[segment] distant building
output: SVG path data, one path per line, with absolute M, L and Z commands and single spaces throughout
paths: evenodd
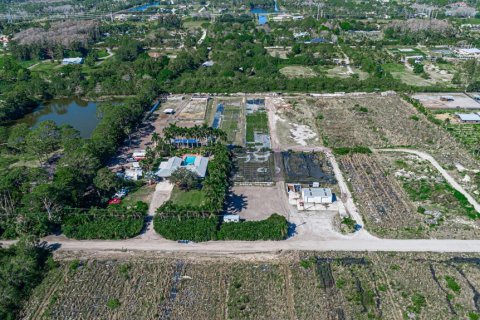
M 480 115 L 473 113 L 469 113 L 471 114 L 456 114 L 459 119 L 462 123 L 476 124 L 480 123 Z
M 171 176 L 173 172 L 180 168 L 185 168 L 197 174 L 198 177 L 203 178 L 205 177 L 207 170 L 208 162 L 208 158 L 197 155 L 186 155 L 182 158 L 178 157 L 173 157 L 165 161 L 160 163 L 159 169 L 156 173 L 156 175 L 163 178 L 167 178 Z
M 210 60 L 208 61 L 207 61 L 203 63 L 202 64 L 203 67 L 212 67 L 214 65 L 214 61 Z
M 459 48 L 454 51 L 461 57 L 466 58 L 479 58 L 480 56 L 480 49 L 476 48 Z
M 70 65 L 74 64 L 78 65 L 83 63 L 84 59 L 81 57 L 77 57 L 75 58 L 65 58 L 62 60 L 62 64 L 66 65 Z
M 225 215 L 223 216 L 223 220 L 225 223 L 229 223 L 231 222 L 235 223 L 240 222 L 240 216 L 238 215 Z
M 302 198 L 305 203 L 324 204 L 329 204 L 333 202 L 333 196 L 330 188 L 303 188 L 302 191 Z
M 146 154 L 145 150 L 135 150 L 132 155 L 133 158 L 137 161 L 145 159 L 146 155 Z

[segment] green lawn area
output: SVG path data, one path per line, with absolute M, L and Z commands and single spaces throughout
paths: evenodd
M 202 205 L 205 201 L 205 193 L 201 190 L 193 189 L 195 190 L 185 191 L 178 189 L 180 188 L 174 187 L 173 191 L 172 191 L 170 199 L 174 204 L 183 206 L 188 205 L 194 206 L 198 206 Z
M 150 204 L 151 198 L 155 190 L 155 186 L 154 184 L 152 185 L 144 185 L 135 190 L 131 190 L 131 191 L 124 199 L 124 203 L 128 204 L 132 204 L 132 205 L 139 201 L 142 201 Z
M 256 112 L 252 114 L 248 114 L 246 117 L 247 124 L 246 129 L 246 141 L 249 142 L 254 142 L 254 132 L 268 133 L 268 121 L 267 114 L 264 112 Z
M 391 63 L 385 63 L 387 64 L 383 64 L 382 67 L 386 72 L 402 72 L 405 70 L 405 66 L 403 64 Z
M 240 108 L 235 106 L 225 106 L 223 116 L 223 120 L 221 123 L 221 129 L 226 132 L 227 136 L 227 142 L 234 143 L 236 139 L 237 131 L 239 130 L 238 126 L 240 121 L 239 116 L 240 118 Z

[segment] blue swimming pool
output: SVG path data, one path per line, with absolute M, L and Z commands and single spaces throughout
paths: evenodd
M 184 164 L 187 165 L 193 165 L 195 162 L 196 156 L 186 156 L 184 160 Z

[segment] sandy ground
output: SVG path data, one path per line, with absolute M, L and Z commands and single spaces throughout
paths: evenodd
M 243 186 L 235 186 L 232 188 L 232 192 L 227 200 L 229 204 L 227 212 L 230 214 L 239 214 L 242 219 L 251 220 L 262 220 L 268 218 L 271 214 L 276 213 L 288 217 L 289 212 L 289 208 L 285 206 L 285 202 L 283 200 L 285 191 L 282 190 L 283 183 L 278 183 L 273 187 Z

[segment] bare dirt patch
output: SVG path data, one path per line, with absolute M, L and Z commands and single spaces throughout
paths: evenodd
M 279 183 L 277 186 L 271 187 L 245 186 L 236 186 L 232 187 L 232 191 L 227 200 L 228 204 L 227 212 L 231 214 L 239 214 L 242 219 L 251 220 L 262 220 L 268 218 L 271 214 L 276 213 L 287 216 L 288 211 L 283 200 L 285 198 L 284 191 Z

